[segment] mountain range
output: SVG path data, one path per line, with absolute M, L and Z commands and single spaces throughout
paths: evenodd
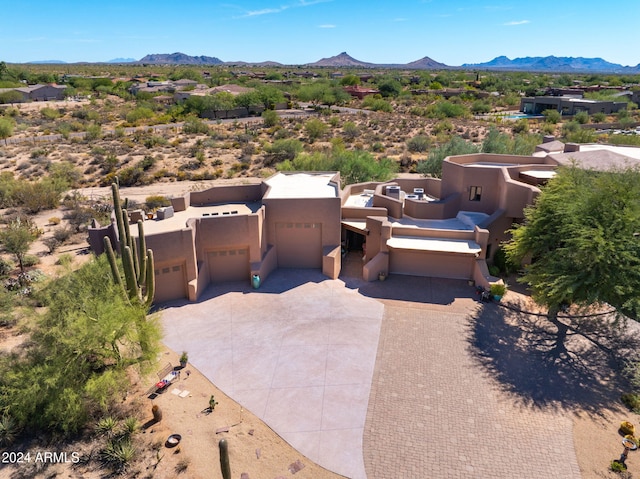
M 563 57 L 548 56 L 544 57 L 525 57 L 510 59 L 505 56 L 499 56 L 488 62 L 471 64 L 467 63 L 460 66 L 451 66 L 435 61 L 427 56 L 406 64 L 379 64 L 360 61 L 350 56 L 345 51 L 335 56 L 321 59 L 313 63 L 309 63 L 299 66 L 314 67 L 345 68 L 375 68 L 429 70 L 455 69 L 459 68 L 470 69 L 517 71 L 560 72 L 587 73 L 619 73 L 636 74 L 640 73 L 640 63 L 634 67 L 611 63 L 601 58 Z M 115 63 L 186 65 L 218 65 L 272 67 L 285 65 L 272 61 L 257 62 L 231 61 L 225 62 L 216 57 L 204 56 L 192 56 L 179 52 L 169 54 L 149 54 L 137 61 L 130 59 L 114 59 L 107 63 Z M 65 63 L 54 61 L 31 62 L 34 63 Z

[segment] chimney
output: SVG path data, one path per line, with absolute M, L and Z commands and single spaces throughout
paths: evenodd
M 579 152 L 580 150 L 580 145 L 577 143 L 566 143 L 564 147 L 564 152 L 566 153 L 575 152 Z
M 552 135 L 544 135 L 543 138 L 543 143 L 549 143 L 555 140 L 555 137 Z

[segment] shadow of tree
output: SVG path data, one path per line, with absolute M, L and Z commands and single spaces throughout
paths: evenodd
M 631 359 L 640 344 L 637 325 L 628 323 L 612 315 L 584 318 L 561 315 L 553 322 L 546 317 L 508 309 L 494 304 L 486 304 L 470 322 L 470 352 L 475 359 L 500 385 L 503 389 L 513 394 L 525 404 L 536 407 L 555 407 L 578 408 L 595 413 L 619 400 L 621 390 L 627 384 L 622 372 L 625 361 Z

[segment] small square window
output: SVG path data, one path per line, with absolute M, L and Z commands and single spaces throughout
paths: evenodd
M 470 188 L 469 201 L 481 201 L 482 187 L 478 186 L 471 186 Z

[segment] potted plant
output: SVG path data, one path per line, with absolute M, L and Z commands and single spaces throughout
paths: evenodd
M 182 368 L 186 367 L 186 366 L 188 362 L 188 355 L 186 351 L 183 351 L 180 357 L 179 361 Z
M 384 271 L 380 271 L 382 272 L 379 272 L 378 277 L 379 281 L 384 281 L 386 278 L 386 273 Z
M 507 285 L 503 283 L 493 283 L 490 287 L 490 293 L 494 300 L 499 301 L 500 301 L 506 292 L 507 290 Z

